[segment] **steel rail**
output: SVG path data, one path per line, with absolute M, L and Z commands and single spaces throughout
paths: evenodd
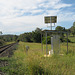
M 14 45 L 18 43 L 13 43 L 11 44 L 10 44 L 0 47 L 0 55 L 2 53 L 13 46 Z

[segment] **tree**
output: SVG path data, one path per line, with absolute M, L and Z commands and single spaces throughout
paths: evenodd
M 2 31 L 0 31 L 0 34 L 2 34 Z
M 65 27 L 57 26 L 55 29 L 55 30 L 60 31 L 65 31 Z
M 1 39 L 0 40 L 0 46 L 3 46 L 5 43 L 5 41 Z
M 40 43 L 41 41 L 41 29 L 40 28 L 36 28 L 36 30 L 34 31 L 22 34 L 19 36 L 18 40 L 25 42 L 35 42 Z
M 30 31 L 29 33 L 25 33 L 20 35 L 18 38 L 18 40 L 25 42 L 32 42 L 32 33 Z
M 32 38 L 33 42 L 35 42 L 40 43 L 41 41 L 41 29 L 40 28 L 36 28 L 36 30 L 32 32 Z
M 70 29 L 72 34 L 73 34 L 74 37 L 75 34 L 75 27 L 73 25 Z
M 16 41 L 18 37 L 19 36 L 15 35 L 13 37 L 13 41 Z
M 36 28 L 35 32 L 37 32 L 41 33 L 41 29 L 40 28 Z
M 31 39 L 32 37 L 32 33 L 26 33 L 25 36 L 25 42 L 32 42 Z
M 75 21 L 73 24 L 73 27 L 75 27 Z
M 75 22 L 73 22 L 73 25 L 70 29 L 71 32 L 74 37 L 75 33 Z
M 32 41 L 35 42 L 40 43 L 41 41 L 41 33 L 37 32 L 32 32 Z
M 60 31 L 65 31 L 65 27 L 57 26 L 55 29 L 55 30 Z M 64 33 L 62 33 L 61 35 L 62 39 L 64 37 Z
M 51 44 L 51 37 L 49 36 L 47 36 L 47 44 Z M 43 37 L 43 44 L 46 44 L 46 37 Z

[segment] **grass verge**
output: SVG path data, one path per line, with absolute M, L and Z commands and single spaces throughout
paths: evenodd
M 7 75 L 75 75 L 75 54 L 72 53 L 74 52 L 69 52 L 69 54 L 67 55 L 63 52 L 66 48 L 65 46 L 66 44 L 63 46 L 62 45 L 63 51 L 61 51 L 65 54 L 63 56 L 57 55 L 53 55 L 50 57 L 44 57 L 44 55 L 41 50 L 41 44 L 39 43 L 28 43 L 20 42 L 18 48 L 14 53 L 13 57 L 10 58 L 10 62 L 8 63 L 10 63 L 8 67 L 5 71 L 7 72 Z M 27 51 L 29 52 L 26 52 L 25 46 L 27 45 L 31 48 Z M 71 43 L 70 46 L 72 51 L 73 49 L 75 50 L 72 46 L 71 48 Z

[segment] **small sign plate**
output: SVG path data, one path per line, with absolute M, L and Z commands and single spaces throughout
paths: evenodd
M 57 16 L 47 16 L 43 19 L 45 19 L 45 23 L 56 23 L 57 21 Z

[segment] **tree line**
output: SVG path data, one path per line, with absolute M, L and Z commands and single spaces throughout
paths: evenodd
M 34 31 L 31 32 L 27 32 L 19 35 L 2 35 L 0 36 L 0 44 L 5 42 L 18 41 L 18 40 L 23 42 L 36 42 L 36 43 L 40 43 L 41 42 L 41 32 L 42 30 L 40 28 L 36 28 Z M 69 35 L 71 35 L 71 36 L 75 36 L 75 22 L 73 23 L 73 26 L 70 28 L 69 29 L 65 29 L 65 27 L 58 26 L 54 29 L 58 31 L 67 31 L 69 33 Z M 45 41 L 46 39 L 45 37 L 43 37 L 43 41 Z M 62 33 L 62 38 L 65 35 Z M 47 38 L 50 39 L 49 35 Z M 49 41 L 50 41 L 50 40 Z

